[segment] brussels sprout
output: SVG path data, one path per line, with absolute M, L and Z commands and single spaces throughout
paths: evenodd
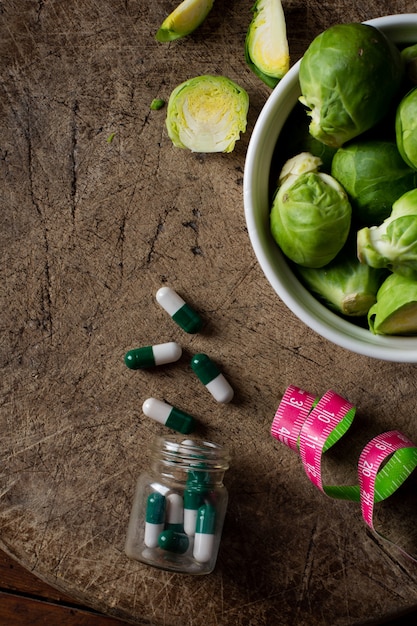
M 393 273 L 384 281 L 377 294 L 377 301 L 371 308 L 368 313 L 368 322 L 370 330 L 375 334 L 396 335 L 417 335 L 417 282 L 409 278 Z
M 356 142 L 338 149 L 332 161 L 331 175 L 337 179 L 347 192 L 352 208 L 354 218 L 364 225 L 378 225 L 390 215 L 393 203 L 405 193 L 417 186 L 417 172 L 406 165 L 397 148 L 395 142 L 381 141 L 376 140 Z
M 296 267 L 307 288 L 318 296 L 328 307 L 345 316 L 366 316 L 370 307 L 376 302 L 376 294 L 387 273 L 383 270 L 372 268 L 359 262 L 356 253 L 356 246 L 350 241 L 332 261 L 322 268 L 310 268 Z
M 338 147 L 372 127 L 385 116 L 389 109 L 391 102 L 401 83 L 403 74 L 403 65 L 399 51 L 382 32 L 369 25 L 355 23 L 332 26 L 314 39 L 301 60 L 299 74 L 301 93 L 300 101 L 308 108 L 311 117 L 310 130 L 312 135 L 327 145 Z
M 187 80 L 176 87 L 171 94 L 168 103 L 167 110 L 166 125 L 169 136 L 176 147 L 185 148 L 195 152 L 230 152 L 234 149 L 235 143 L 246 129 L 249 98 L 245 90 L 231 80 L 223 76 L 216 76 L 204 75 Z
M 408 92 L 401 101 L 397 109 L 395 123 L 396 137 L 398 149 L 405 162 L 411 167 L 417 169 L 417 87 Z
M 360 261 L 376 268 L 384 268 L 410 278 L 417 279 L 417 188 L 407 192 L 393 204 L 391 215 L 379 226 L 366 227 L 358 231 L 357 238 L 358 256 Z
M 417 43 L 406 48 L 401 51 L 401 56 L 403 60 L 405 67 L 405 72 L 407 79 L 413 84 L 417 84 Z
M 155 36 L 158 42 L 167 42 L 175 40 L 185 36 L 193 32 L 204 21 L 214 4 L 214 0 L 184 0 L 163 22 Z
M 270 218 L 271 233 L 285 255 L 294 262 L 305 267 L 321 267 L 327 264 L 335 257 L 345 244 L 349 231 L 351 219 L 351 209 L 346 193 L 337 181 L 328 174 L 319 172 L 320 159 L 308 153 L 302 153 L 286 162 L 283 168 L 279 180 L 279 186 L 274 197 Z
M 253 7 L 254 15 L 247 32 L 245 43 L 245 55 L 246 61 L 251 70 L 266 83 L 269 87 L 274 88 L 279 81 L 288 72 L 290 61 L 285 18 L 281 0 L 257 0 Z

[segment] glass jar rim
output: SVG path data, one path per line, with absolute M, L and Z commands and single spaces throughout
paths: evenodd
M 152 444 L 152 454 L 153 458 L 165 466 L 191 470 L 196 471 L 215 472 L 228 470 L 231 458 L 228 450 L 225 446 L 200 438 L 184 439 L 184 437 L 173 435 L 171 436 L 160 436 L 155 438 Z

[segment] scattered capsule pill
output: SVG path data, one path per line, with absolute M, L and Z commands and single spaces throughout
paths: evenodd
M 149 398 L 144 401 L 142 408 L 144 414 L 154 420 L 178 432 L 185 434 L 192 432 L 195 426 L 195 421 L 192 416 L 166 403 L 155 398 Z
M 191 361 L 191 367 L 199 379 L 218 402 L 223 403 L 228 403 L 233 399 L 234 391 L 215 363 L 205 354 L 195 354 Z
M 125 356 L 124 360 L 127 367 L 134 370 L 147 368 L 166 364 L 174 362 L 180 359 L 182 352 L 181 346 L 175 342 L 166 342 L 168 343 L 159 344 L 152 346 L 146 346 L 128 351 Z
M 203 563 L 208 562 L 212 558 L 214 545 L 215 531 L 215 510 L 213 506 L 209 504 L 205 504 L 199 508 L 197 516 L 196 530 L 194 539 L 193 556 L 199 562 Z
M 178 554 L 184 554 L 188 550 L 189 544 L 189 540 L 187 536 L 183 533 L 168 529 L 163 531 L 159 536 L 158 540 L 158 544 L 161 549 Z
M 165 528 L 172 530 L 176 532 L 183 532 L 184 514 L 183 500 L 181 496 L 177 493 L 169 493 L 166 498 L 166 506 Z
M 185 332 L 192 334 L 198 332 L 202 327 L 203 321 L 199 314 L 194 310 L 172 289 L 168 287 L 161 287 L 156 294 L 156 300 L 160 305 Z
M 144 543 L 149 548 L 154 548 L 158 546 L 158 538 L 160 534 L 164 529 L 165 520 L 166 500 L 164 496 L 160 493 L 157 492 L 149 494 L 147 501 L 145 520 L 145 526 Z

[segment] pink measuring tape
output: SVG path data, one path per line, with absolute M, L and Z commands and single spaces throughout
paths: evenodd
M 323 492 L 332 497 L 356 501 L 360 501 L 362 516 L 369 527 L 384 540 L 391 541 L 375 530 L 373 521 L 374 503 L 384 500 L 395 492 L 403 483 L 417 466 L 417 448 L 408 438 L 398 431 L 390 431 L 377 436 L 366 445 L 361 454 L 358 463 L 359 484 L 350 486 L 323 486 L 321 467 L 322 455 L 344 435 L 353 420 L 356 410 L 352 404 L 331 390 L 320 399 L 297 387 L 292 385 L 287 388 L 275 414 L 271 428 L 271 435 L 295 451 L 299 452 L 305 472 L 313 484 Z M 400 548 L 403 553 L 413 560 L 417 559 Z

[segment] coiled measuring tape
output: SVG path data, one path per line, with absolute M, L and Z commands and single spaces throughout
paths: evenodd
M 361 452 L 358 462 L 358 485 L 323 485 L 321 467 L 322 455 L 336 443 L 346 432 L 352 423 L 356 410 L 352 404 L 330 389 L 321 399 L 291 384 L 286 390 L 278 407 L 271 426 L 271 435 L 294 451 L 299 452 L 305 472 L 310 480 L 317 488 L 330 497 L 360 502 L 362 516 L 368 526 L 382 539 L 394 545 L 409 558 L 417 562 L 417 558 L 411 555 L 375 529 L 373 520 L 374 504 L 386 499 L 401 486 L 417 466 L 417 448 L 410 439 L 397 430 L 382 433 L 371 440 Z

